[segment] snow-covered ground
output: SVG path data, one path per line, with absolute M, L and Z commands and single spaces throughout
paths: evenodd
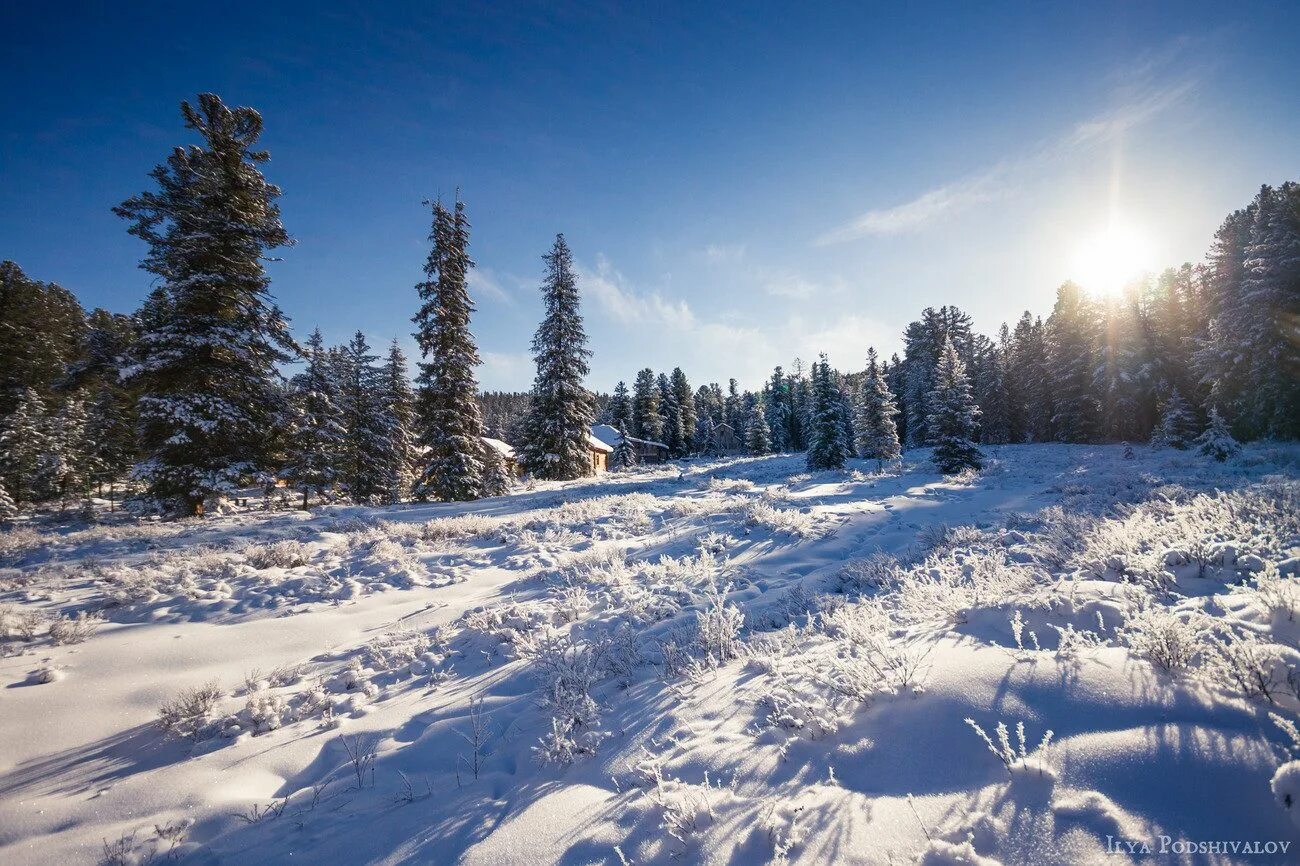
M 805 474 L 800 456 L 698 462 L 537 488 L 482 502 L 233 515 L 197 523 L 130 523 L 15 529 L 0 537 L 0 863 L 133 863 L 164 855 L 196 863 L 389 863 L 852 862 L 875 863 L 1297 862 L 1300 764 L 1290 766 L 1299 681 L 1300 448 L 1258 444 L 1222 466 L 1181 451 L 1045 445 L 1001 447 L 980 475 L 943 479 L 914 451 L 899 472 L 875 477 L 866 463 L 842 473 Z M 172 732 L 158 726 L 167 703 Z

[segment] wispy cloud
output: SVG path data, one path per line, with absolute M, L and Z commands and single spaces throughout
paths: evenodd
M 704 253 L 705 257 L 709 262 L 719 264 L 734 264 L 743 261 L 746 255 L 747 249 L 744 244 L 710 244 L 705 247 Z
M 479 266 L 470 270 L 467 279 L 467 287 L 472 297 L 476 299 L 489 298 L 496 301 L 509 304 L 514 304 L 514 298 L 500 283 L 492 269 Z
M 1118 88 L 1119 106 L 1074 124 L 1069 130 L 1039 143 L 1022 154 L 933 189 L 901 204 L 870 210 L 826 233 L 815 241 L 819 247 L 874 236 L 886 236 L 919 230 L 982 203 L 1010 195 L 1027 180 L 1051 166 L 1113 141 L 1185 99 L 1195 87 L 1196 81 L 1190 77 L 1176 82 L 1151 83 L 1150 78 L 1156 69 L 1170 63 L 1175 51 L 1161 57 L 1147 60 L 1128 72 L 1133 77 Z
M 662 324 L 685 330 L 693 328 L 697 321 L 687 301 L 666 299 L 659 292 L 639 293 L 629 287 L 623 275 L 615 269 L 604 255 L 599 254 L 595 271 L 578 263 L 576 267 L 583 291 L 595 298 L 602 308 L 617 322 L 645 324 Z

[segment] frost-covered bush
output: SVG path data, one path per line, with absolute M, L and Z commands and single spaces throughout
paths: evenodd
M 866 557 L 849 560 L 841 569 L 837 577 L 841 591 L 862 593 L 885 588 L 892 584 L 900 568 L 900 564 L 897 558 L 890 554 L 882 551 L 878 551 Z
M 266 544 L 252 545 L 244 549 L 244 556 L 249 565 L 256 569 L 283 568 L 287 569 L 307 565 L 310 560 L 309 550 L 300 542 L 295 540 L 283 540 Z
M 1228 691 L 1235 691 L 1248 698 L 1262 697 L 1271 703 L 1275 702 L 1273 694 L 1279 684 L 1278 668 L 1281 662 L 1280 648 L 1263 640 L 1253 632 L 1221 624 L 1207 633 L 1203 669 L 1212 682 Z
M 1029 750 L 1023 721 L 1016 724 L 1018 746 L 1013 748 L 1006 723 L 1000 721 L 996 727 L 996 744 L 982 726 L 970 718 L 965 718 L 965 723 L 970 726 L 984 743 L 989 751 L 1002 762 L 1008 772 L 1014 776 L 1018 770 L 1031 769 L 1030 759 L 1036 758 L 1033 769 L 1043 770 L 1047 750 L 1054 735 L 1054 731 L 1048 730 L 1034 749 Z
M 1298 607 L 1300 607 L 1300 580 L 1282 576 L 1274 563 L 1267 563 L 1264 569 L 1253 578 L 1253 593 L 1263 608 L 1275 616 L 1284 617 L 1289 621 L 1293 621 Z
M 548 634 L 526 645 L 523 651 L 539 684 L 539 703 L 552 714 L 551 729 L 534 749 L 538 760 L 544 763 L 570 764 L 578 755 L 593 754 L 603 736 L 597 729 L 601 709 L 589 690 L 610 671 L 606 656 L 608 645 L 579 644 L 572 636 L 560 637 Z
M 90 613 L 83 611 L 73 617 L 61 616 L 51 622 L 49 626 L 49 636 L 55 644 L 63 645 L 80 643 L 90 638 L 98 627 L 104 622 L 103 616 L 97 613 Z
M 1085 549 L 1086 541 L 1097 521 L 1084 514 L 1066 510 L 1058 506 L 1049 506 L 1040 513 L 1041 526 L 1033 536 L 1031 546 L 1038 561 L 1053 568 L 1062 568 L 1076 555 Z
M 745 522 L 750 525 L 763 528 L 774 532 L 786 534 L 801 538 L 810 538 L 824 534 L 824 528 L 821 521 L 812 514 L 793 508 L 778 507 L 765 500 L 760 499 L 746 502 L 742 512 Z
M 40 611 L 8 605 L 0 605 L 0 638 L 8 639 L 16 637 L 22 640 L 28 641 L 35 640 L 40 631 L 47 624 L 47 617 Z
M 836 732 L 840 726 L 841 718 L 832 702 L 818 690 L 811 688 L 797 688 L 785 678 L 778 678 L 771 688 L 760 699 L 760 704 L 766 711 L 765 720 L 769 726 L 801 734 L 811 739 L 819 739 Z
M 163 704 L 159 711 L 158 726 L 169 735 L 193 741 L 200 739 L 209 732 L 215 710 L 225 694 L 215 679 L 197 687 L 184 689 L 173 699 Z
M 1190 667 L 1205 649 L 1205 638 L 1210 622 L 1201 614 L 1180 614 L 1158 606 L 1149 606 L 1129 613 L 1117 636 L 1134 654 L 1171 673 L 1177 673 Z
M 742 649 L 740 634 L 744 624 L 744 615 L 739 608 L 727 602 L 726 595 L 732 590 L 730 585 L 721 590 L 713 583 L 705 591 L 705 607 L 696 611 L 694 627 L 694 642 L 701 655 L 720 663 L 724 663 L 740 656 Z
M 473 538 L 490 538 L 499 534 L 502 527 L 501 519 L 479 514 L 465 514 L 434 519 L 420 525 L 420 536 L 423 541 L 434 543 Z
M 1276 771 L 1272 778 L 1270 786 L 1276 801 L 1287 813 L 1291 820 L 1296 826 L 1300 828 L 1300 761 L 1291 761 L 1281 765 Z
M 1038 581 L 1036 574 L 1025 566 L 1007 561 L 1005 550 L 961 551 L 928 557 L 924 562 L 899 571 L 895 578 L 893 590 L 882 597 L 897 619 L 904 624 L 938 621 L 953 624 L 964 622 L 967 610 L 999 605 L 1034 588 Z
M 826 683 L 841 695 L 864 703 L 882 692 L 896 693 L 919 690 L 927 670 L 927 660 L 933 645 L 918 637 L 899 631 L 883 604 L 877 600 L 848 604 L 822 616 L 822 626 L 828 634 L 843 641 L 847 646 L 825 674 Z
M 246 701 L 244 713 L 251 731 L 256 735 L 278 729 L 284 724 L 294 720 L 289 706 L 282 696 L 262 691 L 251 694 Z
M 0 532 L 0 561 L 13 562 L 19 559 L 29 551 L 43 544 L 41 533 L 29 527 L 21 526 L 6 529 Z

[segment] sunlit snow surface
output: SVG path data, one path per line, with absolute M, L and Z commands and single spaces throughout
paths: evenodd
M 191 523 L 16 527 L 0 539 L 0 598 L 8 632 L 0 675 L 0 863 L 137 862 L 158 851 L 195 863 L 433 863 L 806 862 L 1143 863 L 1110 840 L 1288 842 L 1291 855 L 1154 855 L 1154 862 L 1294 862 L 1300 831 L 1269 785 L 1294 744 L 1268 714 L 1298 718 L 1288 668 L 1300 667 L 1296 558 L 1300 553 L 1300 448 L 1258 444 L 1225 465 L 1186 452 L 1034 444 L 993 449 L 981 475 L 941 479 L 918 450 L 884 477 L 856 460 L 847 472 L 805 474 L 801 456 L 694 462 L 524 490 L 480 503 L 237 514 Z M 194 742 L 166 736 L 155 724 L 164 701 L 214 678 L 225 695 Z M 1193 639 L 1189 666 L 1170 674 L 1149 660 L 1152 631 L 1173 621 L 1171 639 Z M 85 610 L 106 617 L 87 641 L 58 645 L 47 633 L 49 618 Z M 1221 653 L 1254 653 L 1269 695 L 1243 693 Z M 999 747 L 998 722 L 1009 727 L 1010 767 L 988 749 L 968 717 Z M 44 616 L 28 640 L 13 625 L 35 610 Z M 378 751 L 358 775 L 347 748 Z

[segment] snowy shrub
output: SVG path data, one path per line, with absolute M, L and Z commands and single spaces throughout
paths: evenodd
M 1057 632 L 1058 640 L 1055 656 L 1058 660 L 1067 659 L 1077 659 L 1081 654 L 1095 650 L 1104 645 L 1105 641 L 1098 633 L 1089 630 L 1077 629 L 1070 622 L 1063 628 L 1049 622 L 1047 626 Z
M 766 709 L 765 721 L 771 726 L 802 734 L 810 739 L 816 740 L 836 732 L 840 725 L 840 717 L 832 703 L 822 694 L 812 689 L 798 690 L 787 680 L 780 678 L 774 683 L 772 688 L 760 698 L 760 705 Z
M 73 617 L 61 616 L 51 622 L 49 626 L 49 636 L 55 644 L 63 645 L 80 643 L 90 638 L 98 627 L 104 622 L 103 616 L 97 613 L 89 613 L 82 611 Z
M 539 681 L 539 699 L 542 707 L 552 712 L 551 730 L 534 750 L 540 762 L 547 763 L 570 763 L 576 755 L 593 754 L 603 736 L 595 728 L 599 720 L 600 707 L 589 690 L 609 672 L 605 656 L 608 645 L 593 646 L 579 643 L 570 635 L 562 638 L 549 634 L 528 643 L 523 649 L 524 655 L 530 661 L 534 675 Z
M 927 660 L 933 645 L 909 633 L 894 637 L 895 625 L 881 602 L 872 600 L 846 605 L 822 617 L 823 627 L 827 633 L 844 641 L 846 648 L 826 674 L 826 683 L 840 694 L 865 703 L 881 692 L 918 691 L 927 670 Z
M 257 569 L 282 568 L 287 569 L 307 565 L 310 560 L 309 552 L 302 543 L 294 540 L 284 540 L 267 544 L 251 545 L 243 551 L 245 558 L 249 565 Z
M 182 689 L 174 699 L 164 704 L 159 710 L 158 726 L 169 735 L 194 741 L 200 739 L 208 732 L 217 705 L 224 698 L 224 693 L 215 679 L 195 688 Z
M 693 785 L 673 779 L 664 773 L 661 762 L 647 751 L 633 769 L 651 800 L 661 811 L 661 828 L 682 847 L 675 855 L 683 854 L 689 844 L 689 839 L 704 826 L 706 821 L 711 823 L 715 818 L 710 796 L 710 784 Z
M 777 507 L 764 500 L 753 500 L 745 504 L 742 512 L 745 522 L 750 525 L 801 538 L 809 538 L 824 534 L 819 521 L 814 515 L 792 508 L 783 508 Z
M 1135 655 L 1144 658 L 1165 671 L 1175 673 L 1187 669 L 1203 651 L 1208 619 L 1198 614 L 1182 615 L 1160 607 L 1151 606 L 1129 613 L 1117 636 Z
M 740 635 L 744 622 L 744 615 L 738 607 L 727 603 L 726 596 L 731 590 L 731 585 L 720 591 L 715 584 L 710 584 L 705 593 L 705 608 L 696 611 L 694 641 L 700 653 L 707 658 L 723 663 L 739 657 L 742 649 Z
M 1073 556 L 1084 549 L 1085 542 L 1096 521 L 1082 514 L 1064 510 L 1059 506 L 1050 506 L 1040 512 L 1041 526 L 1032 539 L 1032 548 L 1039 561 L 1053 568 L 1061 568 L 1069 562 Z
M 862 593 L 887 587 L 892 584 L 900 567 L 899 561 L 892 555 L 882 551 L 877 551 L 867 557 L 849 560 L 841 569 L 837 577 L 841 591 Z
M 959 548 L 971 547 L 984 540 L 984 533 L 976 527 L 967 525 L 952 527 L 942 523 L 924 525 L 916 534 L 916 545 L 922 553 L 947 553 Z
M 420 536 L 425 542 L 438 543 L 454 540 L 477 538 L 489 538 L 499 533 L 502 527 L 500 519 L 478 514 L 467 514 L 434 519 L 420 525 Z
M 16 607 L 9 605 L 0 605 L 0 637 L 7 639 L 15 637 L 27 641 L 35 640 L 40 631 L 48 623 L 45 615 L 39 611 Z
M 755 484 L 747 479 L 733 479 L 710 477 L 704 488 L 711 492 L 734 493 L 749 493 L 756 490 Z
M 953 624 L 964 622 L 966 611 L 980 607 L 997 606 L 1032 589 L 1038 583 L 1035 574 L 1023 566 L 1008 562 L 1004 550 L 974 551 L 931 556 L 922 563 L 900 571 L 896 575 L 893 590 L 882 597 L 899 621 L 905 623 L 943 622 Z
M 286 722 L 293 720 L 291 711 L 283 697 L 265 692 L 255 692 L 249 696 L 246 702 L 244 713 L 251 731 L 256 735 L 278 729 Z
M 1045 757 L 1045 752 L 1055 734 L 1051 729 L 1046 732 L 1037 746 L 1031 751 L 1027 747 L 1024 723 L 1018 721 L 1016 728 L 1018 747 L 1013 749 L 1006 724 L 1000 721 L 996 726 L 997 744 L 982 727 L 971 718 L 965 718 L 965 723 L 970 726 L 985 744 L 988 750 L 1002 762 L 1008 771 L 1014 775 L 1016 770 L 1030 768 L 1029 759 L 1037 755 L 1037 766 L 1041 770 Z
M 1252 632 L 1237 629 L 1227 625 L 1220 625 L 1207 633 L 1206 650 L 1203 667 L 1212 682 L 1228 691 L 1236 691 L 1248 698 L 1261 697 L 1275 704 L 1273 693 L 1278 686 L 1276 668 L 1282 660 L 1279 648 L 1262 640 Z
M 1297 608 L 1300 604 L 1300 582 L 1293 578 L 1283 577 L 1275 564 L 1268 563 L 1265 568 L 1253 578 L 1253 592 L 1264 609 L 1274 616 L 1284 617 L 1289 621 L 1294 621 Z

